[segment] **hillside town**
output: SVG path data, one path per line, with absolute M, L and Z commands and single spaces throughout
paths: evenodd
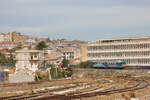
M 87 43 L 83 41 L 73 40 L 75 41 L 68 41 L 64 39 L 54 39 L 38 37 L 23 35 L 21 33 L 17 32 L 11 32 L 7 33 L 1 33 L 0 36 L 0 48 L 1 54 L 3 54 L 4 55 L 6 59 L 10 59 L 12 57 L 15 62 L 15 66 L 11 63 L 10 62 L 11 67 L 8 67 L 8 69 L 14 67 L 15 70 L 19 69 L 23 69 L 27 68 L 30 69 L 34 68 L 38 70 L 40 68 L 46 68 L 47 65 L 53 64 L 57 66 L 59 66 L 64 58 L 65 58 L 70 61 L 70 65 L 76 65 L 87 60 L 86 52 L 86 45 Z M 47 46 L 43 48 L 36 48 L 36 46 L 41 42 L 42 42 Z M 42 62 L 46 63 L 43 65 L 41 65 Z M 7 66 L 4 67 L 7 68 Z
M 18 74 L 19 74 L 18 77 L 21 74 L 28 74 L 28 72 L 32 73 L 33 77 L 33 79 L 25 80 L 22 77 L 20 81 L 21 82 L 25 82 L 34 81 L 35 74 L 37 71 L 41 71 L 46 70 L 52 66 L 54 66 L 57 68 L 62 68 L 62 66 L 68 67 L 71 66 L 76 66 L 80 64 L 82 62 L 86 62 L 87 60 L 87 51 L 86 47 L 88 42 L 75 40 L 73 41 L 68 41 L 65 39 L 53 39 L 46 37 L 47 38 L 24 35 L 18 32 L 10 32 L 8 33 L 1 33 L 0 36 L 0 71 L 3 72 L 11 73 L 10 75 L 9 73 L 8 82 L 11 83 L 11 82 L 14 83 L 19 82 L 18 79 L 11 81 L 12 80 L 11 77 L 15 78 L 12 76 Z M 62 62 L 65 62 L 65 60 L 67 64 L 65 65 L 64 66 Z M 4 78 L 2 78 L 2 81 L 4 81 Z
M 0 89 L 0 100 L 23 100 L 29 98 L 29 100 L 70 100 L 74 99 L 93 100 L 115 100 L 118 98 L 117 100 L 148 100 L 150 91 L 149 86 L 149 77 L 150 73 L 149 69 L 150 63 L 150 54 L 149 50 L 150 46 L 150 38 L 148 37 L 125 38 L 113 39 L 103 39 L 89 42 L 77 40 L 69 41 L 65 39 L 53 39 L 49 37 L 38 37 L 30 35 L 24 35 L 19 32 L 10 32 L 8 33 L 0 33 Z M 144 91 L 146 95 L 142 95 Z M 112 98 L 114 99 L 107 99 Z
M 150 24 L 150 0 L 0 0 L 0 100 L 150 100 Z

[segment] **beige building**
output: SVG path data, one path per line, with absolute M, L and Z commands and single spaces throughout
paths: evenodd
M 16 57 L 16 70 L 21 69 L 37 70 L 39 70 L 37 69 L 41 67 L 41 66 L 45 66 L 43 65 L 42 64 L 44 60 L 44 52 L 43 51 L 35 50 L 19 50 L 15 52 L 16 54 L 15 53 Z
M 11 36 L 9 34 L 1 33 L 0 36 L 0 42 L 5 42 L 3 41 L 7 42 L 11 41 Z
M 88 43 L 88 60 L 93 61 L 102 61 L 100 62 L 109 61 L 117 61 L 119 60 L 124 61 L 126 62 L 128 66 L 150 66 L 150 38 L 146 37 L 142 37 L 144 38 L 128 38 L 112 39 L 96 40 L 98 41 Z
M 50 52 L 46 52 L 45 54 L 45 58 L 46 64 L 51 64 L 58 65 L 62 62 L 63 58 L 62 53 L 61 52 L 51 51 Z
M 66 47 L 62 50 L 63 56 L 63 57 L 67 59 L 68 61 L 69 59 L 71 64 L 76 64 L 80 63 L 81 59 L 81 55 L 80 48 L 72 47 Z
M 1 42 L 0 40 L 0 50 L 5 49 L 12 49 L 18 46 L 18 44 L 13 42 L 5 41 Z
M 86 62 L 88 58 L 87 57 L 87 44 L 85 43 L 83 44 L 81 44 L 81 62 Z
M 15 32 L 11 32 L 9 33 L 8 33 L 10 37 L 12 42 L 24 44 L 26 42 L 27 38 L 27 36 L 20 34 L 22 33 Z

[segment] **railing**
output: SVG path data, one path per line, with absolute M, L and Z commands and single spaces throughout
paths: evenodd
M 100 57 L 102 58 L 98 57 L 88 57 L 88 60 L 110 60 L 123 59 L 150 59 L 150 56 L 141 56 L 143 57 L 139 56 L 137 57 Z
M 98 46 L 111 45 L 121 45 L 134 44 L 145 44 L 143 43 L 148 44 L 150 44 L 150 41 L 139 41 L 135 42 L 119 42 L 105 43 L 89 43 L 88 46 Z
M 88 50 L 88 53 L 102 53 L 105 52 L 103 53 L 108 52 L 140 52 L 141 50 L 144 51 L 150 51 L 150 48 L 145 48 L 147 49 L 143 48 L 138 48 L 140 49 L 125 49 L 113 50 L 115 49 L 107 50 L 108 49 L 104 50 Z

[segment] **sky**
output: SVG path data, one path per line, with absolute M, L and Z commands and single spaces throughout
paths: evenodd
M 92 41 L 98 39 L 114 38 L 135 37 L 150 37 L 150 0 L 0 0 L 0 33 L 7 32 L 16 31 L 26 35 L 40 36 L 54 38 L 65 38 L 69 40 L 79 40 Z

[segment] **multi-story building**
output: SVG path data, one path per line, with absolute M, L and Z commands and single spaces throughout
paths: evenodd
M 16 54 L 16 70 L 21 69 L 37 70 L 39 70 L 37 69 L 41 67 L 44 66 L 43 64 L 44 60 L 44 52 L 39 50 L 19 50 L 15 52 Z
M 74 47 L 66 47 L 62 50 L 63 56 L 63 57 L 67 59 L 68 60 L 70 60 L 71 64 L 75 64 L 80 63 L 81 59 L 80 61 L 81 57 L 80 48 Z
M 0 41 L 11 41 L 11 38 L 9 34 L 1 33 L 0 36 Z
M 81 44 L 81 62 L 86 62 L 87 60 L 87 44 L 85 43 L 83 44 Z
M 109 61 L 117 61 L 119 60 L 124 61 L 126 62 L 128 66 L 150 66 L 150 38 L 144 37 L 142 38 L 128 38 L 112 39 L 96 40 L 98 41 L 88 43 L 88 60 L 93 61 L 98 61 L 102 62 Z
M 0 41 L 2 41 L 9 42 L 7 41 L 12 42 L 24 44 L 26 42 L 27 38 L 28 37 L 24 35 L 20 35 L 22 34 L 18 32 L 10 32 L 8 33 L 1 33 L 0 36 Z
M 48 64 L 60 65 L 63 59 L 63 56 L 61 52 L 52 51 L 48 52 L 45 51 L 45 58 L 46 64 L 50 65 Z
M 12 49 L 18 46 L 18 44 L 13 42 L 5 41 L 1 42 L 0 43 L 0 50 L 3 49 Z
M 27 36 L 20 34 L 22 33 L 16 32 L 11 32 L 9 33 L 8 33 L 10 37 L 12 42 L 24 44 L 26 42 L 27 38 Z

